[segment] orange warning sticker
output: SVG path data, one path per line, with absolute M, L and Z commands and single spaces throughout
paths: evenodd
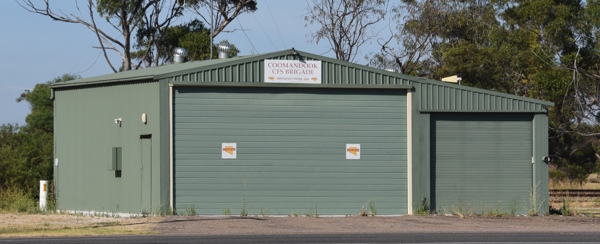
M 231 155 L 233 155 L 236 150 L 233 146 L 225 146 L 227 147 L 223 148 L 223 151 L 230 154 Z
M 359 153 L 360 149 L 356 147 L 351 147 L 347 149 L 347 153 L 348 152 L 356 156 Z
M 236 159 L 237 157 L 237 144 L 235 143 L 222 143 L 221 150 L 222 159 Z
M 346 144 L 346 159 L 354 160 L 359 159 L 360 159 L 361 150 L 360 149 L 360 144 Z

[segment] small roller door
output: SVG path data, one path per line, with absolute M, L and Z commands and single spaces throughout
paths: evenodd
M 532 116 L 528 114 L 463 114 L 436 114 L 432 115 L 432 186 L 432 208 L 437 210 L 450 211 L 475 211 L 479 213 L 483 210 L 493 210 L 497 208 L 501 211 L 509 212 L 516 208 L 519 213 L 526 212 L 529 206 L 529 194 L 532 189 Z
M 266 212 L 271 215 L 306 214 L 357 214 L 369 201 L 373 201 L 379 214 L 402 214 L 407 212 L 406 173 L 406 90 L 390 90 L 247 88 L 195 88 L 187 87 L 174 89 L 174 197 L 175 207 L 179 212 L 193 207 L 198 214 L 222 214 L 230 211 L 234 215 L 240 214 L 243 207 L 253 216 Z M 222 159 L 221 143 L 237 143 L 237 159 Z M 357 160 L 346 160 L 346 144 L 360 144 L 361 159 Z

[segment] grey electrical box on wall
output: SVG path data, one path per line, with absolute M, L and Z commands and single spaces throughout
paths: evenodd
M 122 148 L 120 147 L 113 147 L 112 150 L 112 158 L 111 163 L 108 168 L 111 171 L 120 171 L 122 167 L 121 159 L 122 157 Z

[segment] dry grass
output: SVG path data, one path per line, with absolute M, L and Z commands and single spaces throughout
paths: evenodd
M 567 199 L 569 208 L 571 209 L 572 213 L 576 215 L 581 213 L 590 212 L 588 211 L 596 212 L 600 211 L 600 198 L 594 198 L 584 197 L 572 196 Z M 598 182 L 598 174 L 591 174 L 586 181 L 581 184 L 577 183 L 573 183 L 568 181 L 555 182 L 551 181 L 549 183 L 549 189 L 554 190 L 567 190 L 576 189 L 587 190 L 600 189 L 600 182 Z M 551 198 L 550 206 L 555 209 L 559 210 L 565 205 L 562 201 L 554 202 Z
M 38 214 L 25 214 L 5 213 L 0 215 L 0 237 L 39 236 L 77 236 L 100 235 L 120 235 L 151 234 L 155 233 L 151 229 L 154 224 L 161 219 L 157 218 L 121 218 L 89 217 L 76 215 L 62 214 L 50 214 L 46 215 Z
M 581 184 L 573 182 L 565 181 L 556 182 L 552 181 L 549 182 L 549 189 L 553 190 L 570 189 L 600 189 L 600 182 L 597 182 L 599 178 L 598 179 L 598 174 L 591 174 L 587 179 L 586 181 Z

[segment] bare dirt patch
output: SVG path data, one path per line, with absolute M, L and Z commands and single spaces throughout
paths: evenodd
M 123 218 L 93 217 L 76 215 L 58 214 L 41 215 L 5 213 L 0 215 L 0 237 L 49 236 L 127 235 L 146 234 L 183 235 L 249 235 L 342 234 L 414 233 L 504 233 L 527 232 L 548 232 L 563 233 L 596 232 L 600 231 L 600 218 L 576 216 L 572 217 L 554 216 L 532 217 L 504 217 L 498 218 L 472 217 L 466 218 L 439 216 L 364 217 L 327 217 L 323 218 L 305 217 L 244 217 L 196 217 L 180 216 L 136 218 Z
M 239 218 L 235 217 L 223 218 L 197 217 L 167 217 L 162 221 L 156 223 L 154 230 L 162 234 L 175 235 L 251 235 L 274 234 L 341 234 L 386 233 L 465 233 L 542 232 L 572 233 L 581 232 L 596 232 L 600 230 L 600 218 L 584 217 L 568 217 L 556 216 L 534 217 L 514 217 L 492 218 L 477 217 L 461 219 L 457 217 L 435 216 L 402 216 L 400 217 L 337 217 L 323 218 L 299 217 Z
M 5 213 L 0 215 L 0 237 L 40 236 L 78 236 L 101 235 L 112 235 L 155 234 L 152 230 L 153 224 L 161 219 L 155 218 L 120 218 L 98 217 L 76 215 L 64 214 L 25 214 Z

